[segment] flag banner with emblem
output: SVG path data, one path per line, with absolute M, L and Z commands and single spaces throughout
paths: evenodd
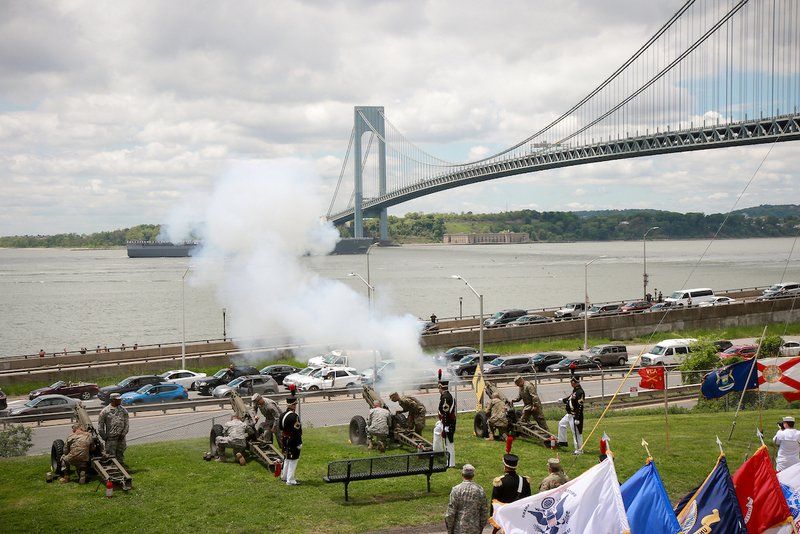
M 751 370 L 753 364 L 752 360 L 747 360 L 717 369 L 705 375 L 701 387 L 701 393 L 707 399 L 713 399 L 721 397 L 732 391 L 741 391 L 744 389 L 754 389 L 758 388 L 758 374 L 755 369 Z M 748 375 L 750 378 L 748 382 Z
M 612 458 L 608 457 L 579 476 L 554 489 L 545 491 L 496 508 L 493 519 L 503 530 L 505 534 L 528 534 L 533 533 L 552 534 L 556 533 L 571 534 L 587 533 L 608 534 L 622 534 L 630 531 Z
M 739 468 L 732 477 L 736 493 L 747 530 L 751 534 L 759 534 L 772 527 L 783 525 L 787 527 L 780 532 L 792 533 L 791 525 L 792 517 L 775 471 L 772 466 L 767 446 L 763 445 L 746 461 Z
M 782 393 L 786 400 L 790 402 L 800 400 L 800 357 L 777 357 L 775 358 L 769 358 L 759 359 L 757 363 L 758 375 L 758 386 L 761 391 L 778 393 Z
M 632 534 L 674 534 L 680 532 L 680 527 L 668 496 L 654 462 L 650 461 L 630 477 L 621 487 L 621 493 Z
M 748 534 L 746 529 L 725 456 L 720 455 L 714 468 L 702 484 L 688 499 L 682 507 L 676 510 L 682 534 L 709 534 L 713 533 L 738 534 Z
M 665 371 L 664 367 L 659 365 L 660 366 L 652 366 L 640 368 L 638 372 L 640 379 L 639 387 L 654 390 L 665 390 Z
M 777 473 L 777 477 L 793 518 L 793 525 L 797 532 L 800 532 L 800 462 Z

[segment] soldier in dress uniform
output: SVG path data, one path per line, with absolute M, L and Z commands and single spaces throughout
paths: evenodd
M 397 413 L 407 413 L 407 425 L 408 429 L 417 433 L 421 434 L 425 427 L 425 418 L 427 411 L 424 405 L 419 400 L 412 396 L 401 396 L 396 392 L 390 393 L 390 400 L 399 404 L 402 409 Z
M 505 473 L 503 476 L 497 477 L 493 480 L 492 502 L 497 501 L 504 504 L 507 504 L 531 495 L 531 488 L 529 478 L 525 476 L 518 475 L 516 471 L 519 460 L 518 456 L 508 453 L 503 456 L 503 462 Z M 499 526 L 492 521 L 491 522 L 494 528 L 493 534 L 496 534 L 499 530 Z
M 295 390 L 291 388 L 290 395 L 287 399 L 287 410 L 281 417 L 279 426 L 282 433 L 282 449 L 285 457 L 284 464 L 284 468 L 281 475 L 281 479 L 285 481 L 287 485 L 295 485 L 299 484 L 295 477 L 296 469 L 302 446 L 302 428 L 300 419 L 296 412 L 297 404 L 297 399 L 295 395 Z
M 456 428 L 457 414 L 455 402 L 453 396 L 449 391 L 449 381 L 445 380 L 440 380 L 438 386 L 440 394 L 440 399 L 438 407 L 438 415 L 443 427 L 443 434 L 445 445 L 445 450 L 449 453 L 448 462 L 448 467 L 455 467 L 455 459 L 454 436 Z
M 500 438 L 504 440 L 507 433 L 508 424 L 507 409 L 506 403 L 501 398 L 500 393 L 495 393 L 492 397 L 487 409 L 489 416 L 487 422 L 489 429 L 489 435 L 485 440 L 490 441 L 495 439 L 495 431 L 497 431 Z
M 129 415 L 127 411 L 121 404 L 121 395 L 113 392 L 110 396 L 110 404 L 103 408 L 99 415 L 98 424 L 98 433 L 105 443 L 105 453 L 111 456 L 115 456 L 119 462 L 124 464 L 124 453 L 126 449 L 126 438 L 129 428 Z
M 257 422 L 260 413 L 264 419 L 257 427 L 257 432 L 263 436 L 263 439 L 271 443 L 273 442 L 273 435 L 277 433 L 278 429 L 278 422 L 281 416 L 281 411 L 279 406 L 276 401 L 256 393 L 252 397 L 253 420 Z
M 558 458 L 550 458 L 548 461 L 548 474 L 540 484 L 539 491 L 543 491 L 556 488 L 566 483 L 569 479 L 565 473 Z
M 573 388 L 572 393 L 561 401 L 565 404 L 566 413 L 559 422 L 558 431 L 558 444 L 561 446 L 567 446 L 567 432 L 568 428 L 572 430 L 575 449 L 573 454 L 582 454 L 582 436 L 584 416 L 583 408 L 584 406 L 585 393 L 580 384 L 578 377 L 573 375 L 570 381 Z
M 487 522 L 487 506 L 486 495 L 482 487 L 474 482 L 475 468 L 470 464 L 465 464 L 462 469 L 462 483 L 452 487 L 445 519 L 448 534 L 480 534 Z
M 524 380 L 522 376 L 516 376 L 514 382 L 519 388 L 519 396 L 511 402 L 522 401 L 524 405 L 521 420 L 524 423 L 529 421 L 532 414 L 538 426 L 549 432 L 547 423 L 544 417 L 542 405 L 538 395 L 536 387 L 532 382 Z

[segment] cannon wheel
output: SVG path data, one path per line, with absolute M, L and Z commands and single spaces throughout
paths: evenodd
M 487 419 L 485 412 L 477 412 L 474 418 L 474 433 L 476 437 L 481 438 L 485 438 L 489 436 L 489 431 Z
M 62 475 L 62 465 L 60 460 L 64 453 L 65 443 L 63 440 L 59 439 L 53 442 L 51 449 L 51 471 L 56 475 Z
M 357 415 L 350 420 L 349 431 L 350 443 L 358 445 L 363 445 L 367 443 L 366 422 L 363 416 Z
M 222 425 L 218 424 L 213 424 L 210 435 L 210 450 L 212 454 L 216 456 L 218 453 L 216 442 L 216 437 L 224 435 L 224 430 Z

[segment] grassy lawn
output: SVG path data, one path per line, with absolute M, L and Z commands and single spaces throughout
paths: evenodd
M 297 473 L 301 486 L 286 487 L 255 461 L 242 468 L 234 463 L 204 462 L 201 457 L 207 442 L 201 439 L 130 446 L 126 458 L 133 470 L 134 488 L 128 495 L 118 490 L 112 500 L 105 499 L 95 484 L 45 484 L 44 477 L 50 463 L 47 456 L 0 459 L 0 524 L 5 532 L 62 531 L 102 531 L 112 524 L 115 531 L 281 532 L 351 533 L 411 525 L 441 524 L 451 487 L 461 480 L 457 470 L 433 476 L 431 493 L 425 492 L 425 477 L 419 476 L 353 483 L 350 489 L 351 501 L 345 504 L 342 484 L 324 484 L 327 461 L 371 454 L 364 448 L 348 445 L 346 427 L 309 429 L 304 434 L 305 445 Z M 713 466 L 718 453 L 714 435 L 723 439 L 731 470 L 737 469 L 746 455 L 756 450 L 755 426 L 759 420 L 757 412 L 741 412 L 732 442 L 726 442 L 733 413 L 675 413 L 670 415 L 670 450 L 666 451 L 663 413 L 657 411 L 615 412 L 598 431 L 610 434 L 620 480 L 624 481 L 643 464 L 645 454 L 639 443 L 644 437 L 648 442 L 673 502 L 702 481 Z M 471 435 L 471 414 L 461 415 L 456 439 L 457 463 L 471 462 L 477 469 L 476 481 L 490 492 L 492 479 L 502 473 L 503 443 L 478 440 Z M 546 460 L 552 453 L 538 445 L 517 440 L 513 451 L 521 456 L 520 472 L 530 476 L 535 487 L 545 475 Z M 566 474 L 575 477 L 597 461 L 598 435 L 592 438 L 583 456 L 563 455 Z M 763 411 L 764 432 L 770 438 L 783 411 Z M 587 416 L 586 434 L 597 420 Z M 551 411 L 550 429 L 558 425 Z M 425 434 L 431 434 L 431 420 Z

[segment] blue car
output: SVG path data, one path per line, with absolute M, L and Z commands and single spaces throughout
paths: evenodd
M 143 387 L 136 391 L 126 393 L 121 396 L 122 403 L 126 405 L 183 400 L 188 400 L 188 392 L 181 384 L 163 383 L 161 384 L 151 384 Z

